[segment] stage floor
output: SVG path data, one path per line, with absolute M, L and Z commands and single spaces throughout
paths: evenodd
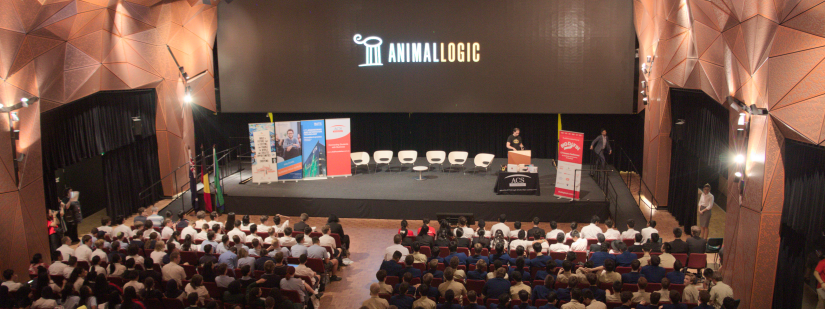
M 534 159 L 533 164 L 537 165 L 540 177 L 541 196 L 529 195 L 496 195 L 493 190 L 500 164 L 506 164 L 506 159 L 495 159 L 490 166 L 491 170 L 487 174 L 481 168 L 474 175 L 470 168 L 465 176 L 463 171 L 449 173 L 439 171 L 437 164 L 429 171 L 422 174 L 426 181 L 417 181 L 418 172 L 410 172 L 410 166 L 406 164 L 401 172 L 395 157 L 391 172 L 387 172 L 387 165 L 381 165 L 376 173 L 374 163 L 370 167 L 371 171 L 368 175 L 365 167 L 359 167 L 358 174 L 353 176 L 303 181 L 290 181 L 259 185 L 251 182 L 241 185 L 237 174 L 224 179 L 225 193 L 231 195 L 271 197 L 292 197 L 315 198 L 419 200 L 466 201 L 489 202 L 493 201 L 506 202 L 569 202 L 569 200 L 559 199 L 553 196 L 555 185 L 556 169 L 550 159 Z M 606 198 L 593 179 L 586 175 L 582 180 L 581 201 L 602 201 Z M 426 158 L 418 158 L 416 165 L 427 165 Z M 245 173 L 243 178 L 248 178 L 250 173 Z
M 533 164 L 537 165 L 540 178 L 541 196 L 529 195 L 496 195 L 493 190 L 500 164 L 506 164 L 506 158 L 495 159 L 488 174 L 481 170 L 476 173 L 469 172 L 465 175 L 463 170 L 451 173 L 438 171 L 438 166 L 423 174 L 426 181 L 417 181 L 418 173 L 410 171 L 409 164 L 399 171 L 398 160 L 394 158 L 391 172 L 383 164 L 376 173 L 374 164 L 370 166 L 371 173 L 367 174 L 365 167 L 360 167 L 357 175 L 316 180 L 279 182 L 268 184 L 238 183 L 249 177 L 248 168 L 241 174 L 236 173 L 223 180 L 227 211 L 243 214 L 268 214 L 281 213 L 293 216 L 305 212 L 313 216 L 327 216 L 334 213 L 340 217 L 392 219 L 434 217 L 436 212 L 471 212 L 479 219 L 492 220 L 502 213 L 507 213 L 509 220 L 529 221 L 534 216 L 561 222 L 586 221 L 595 213 L 606 219 L 610 212 L 604 195 L 593 179 L 586 175 L 581 180 L 581 201 L 555 198 L 554 194 L 556 170 L 551 159 L 534 159 Z M 417 165 L 427 165 L 426 158 L 418 158 Z

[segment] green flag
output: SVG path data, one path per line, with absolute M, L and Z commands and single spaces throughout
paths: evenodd
M 224 213 L 224 201 L 221 183 L 220 182 L 220 176 L 219 163 L 216 151 L 214 147 L 213 148 L 214 172 L 215 194 L 216 198 L 215 200 L 216 208 L 219 213 Z

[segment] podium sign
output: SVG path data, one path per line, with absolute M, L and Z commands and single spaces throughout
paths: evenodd
M 581 169 L 582 165 L 584 134 L 582 133 L 561 130 L 560 134 L 558 156 L 558 161 L 556 183 L 554 195 L 558 197 L 579 200 L 580 196 L 580 187 L 581 175 L 576 178 L 576 170 Z
M 527 165 L 531 164 L 531 150 L 523 150 L 521 151 L 508 151 L 508 164 L 523 164 Z

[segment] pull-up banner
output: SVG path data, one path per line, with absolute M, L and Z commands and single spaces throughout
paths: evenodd
M 580 196 L 581 171 L 577 176 L 576 171 L 582 168 L 584 134 L 579 132 L 565 131 L 563 130 L 559 132 L 559 140 L 558 161 L 556 183 L 554 195 L 558 197 L 579 200 Z
M 249 124 L 250 140 L 250 146 L 253 158 L 251 167 L 252 171 L 252 183 L 274 182 L 278 180 L 277 167 L 276 165 L 277 161 L 276 153 L 275 132 L 273 123 L 257 123 L 255 124 Z
M 326 164 L 326 144 L 324 120 L 309 120 L 307 121 L 301 121 L 302 136 L 303 174 L 303 179 L 322 179 L 326 178 L 327 169 Z
M 349 117 L 340 119 L 325 119 L 326 133 L 327 169 L 327 176 L 351 176 L 351 147 L 350 142 L 351 138 L 350 134 L 351 130 Z
M 298 180 L 302 179 L 302 162 L 301 123 L 297 121 L 279 122 L 275 123 L 276 141 L 279 146 L 278 148 L 279 156 L 283 157 L 283 161 L 277 162 L 278 172 L 278 176 L 280 180 Z

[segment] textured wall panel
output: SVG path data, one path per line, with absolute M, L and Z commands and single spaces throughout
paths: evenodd
M 121 90 L 141 88 L 158 88 L 159 101 L 157 123 L 161 175 L 168 174 L 172 168 L 185 162 L 183 150 L 188 146 L 194 147 L 193 125 L 190 119 L 184 119 L 185 111 L 191 113 L 189 108 L 183 108 L 183 82 L 165 44 L 172 42 L 178 51 L 175 55 L 191 76 L 205 70 L 209 71 L 193 94 L 198 104 L 214 110 L 216 97 L 206 91 L 207 87 L 214 88 L 211 55 L 217 29 L 215 4 L 205 6 L 199 1 L 169 0 L 82 0 L 61 1 L 16 0 L 0 2 L 0 79 L 0 103 L 7 106 L 19 102 L 20 98 L 38 96 L 42 100 L 20 111 L 18 150 L 27 157 L 20 165 L 21 185 L 15 183 L 10 137 L 0 131 L 0 210 L 14 218 L 22 218 L 0 224 L 3 234 L 0 239 L 18 254 L 12 259 L 0 257 L 0 266 L 13 268 L 20 274 L 27 270 L 26 259 L 35 252 L 48 253 L 48 242 L 43 225 L 46 212 L 43 198 L 42 169 L 40 150 L 40 127 L 39 118 L 40 113 L 103 90 Z M 169 195 L 178 192 L 171 177 L 169 183 L 164 183 L 164 194 Z M 0 127 L 8 127 L 7 117 L 0 117 Z M 184 172 L 177 182 L 188 181 Z
M 786 138 L 814 144 L 825 143 L 825 104 L 823 100 L 825 76 L 825 0 L 699 0 L 669 1 L 635 0 L 634 11 L 640 58 L 656 56 L 651 72 L 640 77 L 649 83 L 650 106 L 639 105 L 640 110 L 646 108 L 644 157 L 645 165 L 643 179 L 648 184 L 667 183 L 669 171 L 659 168 L 668 164 L 671 156 L 663 151 L 661 132 L 669 132 L 672 120 L 661 117 L 669 105 L 666 80 L 674 87 L 700 89 L 723 105 L 728 96 L 734 96 L 749 105 L 770 109 L 770 114 L 751 122 L 749 141 L 736 141 L 735 126 L 731 126 L 731 153 L 747 153 L 745 195 L 740 198 L 737 183 L 729 176 L 725 239 L 726 243 L 726 279 L 737 278 L 733 283 L 736 295 L 743 300 L 743 308 L 760 308 L 772 301 L 773 279 L 759 277 L 759 284 L 754 284 L 752 273 L 757 268 L 771 273 L 776 264 L 776 252 L 768 243 L 777 244 L 775 224 L 784 199 L 784 172 L 782 150 Z M 667 196 L 667 187 L 662 190 L 652 189 L 660 201 Z M 689 48 L 683 52 L 676 40 L 687 40 Z M 758 236 L 759 249 L 757 254 L 757 239 L 742 239 Z M 683 22 L 685 15 L 691 20 L 688 24 Z

